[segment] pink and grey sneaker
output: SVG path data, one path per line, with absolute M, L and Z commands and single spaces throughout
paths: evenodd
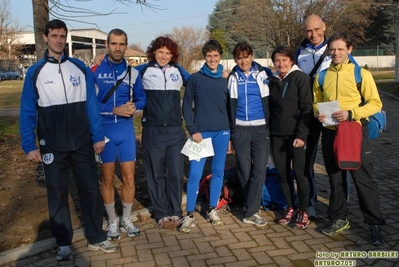
M 176 216 L 171 216 L 170 219 L 171 222 L 177 227 L 181 225 L 182 224 L 181 219 L 180 217 Z
M 301 211 L 303 210 L 299 211 L 298 216 L 297 214 L 297 219 L 295 223 L 295 228 L 298 229 L 306 229 L 310 221 L 309 222 L 308 213 L 305 211 Z
M 296 211 L 292 208 L 294 207 L 287 207 L 283 216 L 279 221 L 279 224 L 284 225 L 286 225 L 290 223 L 293 218 L 296 214 Z

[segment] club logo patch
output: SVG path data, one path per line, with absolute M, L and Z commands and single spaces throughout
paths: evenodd
M 174 73 L 170 74 L 170 77 L 173 82 L 177 82 L 179 79 L 179 74 L 172 74 Z
M 76 87 L 80 85 L 80 76 L 76 77 L 73 77 L 71 74 L 70 79 L 71 84 L 72 82 L 73 87 Z
M 43 157 L 43 162 L 48 165 L 49 164 L 51 164 L 54 160 L 54 155 L 51 153 L 45 153 L 47 154 L 43 154 L 42 159 Z
M 41 146 L 45 146 L 46 145 L 46 141 L 43 139 L 42 138 L 39 142 L 39 143 Z

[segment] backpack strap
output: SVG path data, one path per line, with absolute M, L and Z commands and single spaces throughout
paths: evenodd
M 357 88 L 360 94 L 361 94 L 361 83 L 362 79 L 361 74 L 361 67 L 355 64 L 354 73 L 355 79 L 357 86 Z M 322 93 L 323 91 L 323 84 L 325 76 L 327 69 L 323 69 L 319 74 L 318 79 L 318 83 L 321 88 Z M 364 100 L 362 95 L 362 97 L 362 103 Z
M 130 102 L 133 102 L 134 98 L 133 100 L 133 84 L 131 82 L 131 68 L 132 68 L 129 64 L 128 66 L 129 83 L 130 95 Z
M 357 89 L 361 97 L 361 105 L 363 105 L 365 104 L 365 100 L 362 94 L 361 93 L 361 84 L 362 80 L 361 73 L 361 67 L 357 65 L 355 65 L 354 72 L 355 78 Z
M 313 75 L 315 74 L 322 63 L 328 52 L 328 48 L 326 47 L 323 53 L 320 57 L 316 64 L 312 70 L 309 75 L 311 77 L 315 76 Z
M 106 95 L 101 102 L 104 104 L 108 101 L 111 96 L 116 90 L 118 87 L 123 81 L 127 74 L 128 75 L 129 73 L 129 88 L 130 86 L 130 76 L 131 68 L 129 65 L 128 68 L 125 74 L 122 79 L 117 80 L 117 81 L 112 88 L 108 91 Z
M 362 100 L 362 103 L 361 101 L 360 106 L 362 106 L 366 104 L 366 102 L 362 94 L 362 75 L 361 73 L 362 69 L 359 65 L 355 65 L 355 77 L 357 90 L 359 93 Z
M 322 70 L 319 74 L 318 79 L 318 83 L 320 87 L 322 92 L 323 92 L 323 84 L 325 76 L 327 69 Z

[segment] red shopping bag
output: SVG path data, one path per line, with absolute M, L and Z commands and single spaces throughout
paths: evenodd
M 344 121 L 339 123 L 337 128 L 334 142 L 333 147 L 335 155 L 337 165 L 340 169 L 345 170 L 356 170 L 360 168 L 361 164 L 361 154 L 362 132 L 362 126 L 358 122 L 352 121 Z

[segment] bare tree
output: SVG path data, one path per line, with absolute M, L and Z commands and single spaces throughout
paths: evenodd
M 137 51 L 143 53 L 145 53 L 144 49 L 141 47 L 140 43 L 138 44 L 131 44 L 130 43 L 129 48 Z
M 48 0 L 32 0 L 33 14 L 34 28 L 35 44 L 35 48 L 37 60 L 41 59 L 44 55 L 44 52 L 46 48 L 47 47 L 45 41 L 44 43 L 43 34 L 45 25 L 49 20 L 49 11 Z
M 10 4 L 10 0 L 0 0 L 0 59 L 5 60 L 8 62 L 14 61 L 19 56 L 21 47 L 18 42 L 20 38 L 20 33 L 21 29 L 18 22 L 17 18 L 12 16 Z
M 207 27 L 213 36 L 215 36 L 220 40 L 224 40 L 230 52 L 237 41 L 247 41 L 253 46 L 257 56 L 267 56 L 266 52 L 279 45 L 286 45 L 295 49 L 299 46 L 304 37 L 303 30 L 303 22 L 306 16 L 313 14 L 320 15 L 327 24 L 327 35 L 337 30 L 344 30 L 350 32 L 358 37 L 362 32 L 360 29 L 365 25 L 365 17 L 358 11 L 364 0 L 354 0 L 350 1 L 340 0 L 219 0 L 214 11 L 209 18 L 209 22 Z
M 179 62 L 188 72 L 192 72 L 194 65 L 194 60 L 203 59 L 201 50 L 202 46 L 209 37 L 209 34 L 202 28 L 185 27 L 179 28 L 174 27 L 171 33 L 165 34 L 174 40 L 178 44 L 180 57 L 179 58 Z
M 44 52 L 46 48 L 46 45 L 43 39 L 43 32 L 45 25 L 49 20 L 49 15 L 55 18 L 61 18 L 66 21 L 72 21 L 85 22 L 81 19 L 91 16 L 105 16 L 116 13 L 116 8 L 105 14 L 97 12 L 94 10 L 83 9 L 69 4 L 63 4 L 63 0 L 32 0 L 33 13 L 35 37 L 35 45 L 36 55 L 38 60 L 44 56 Z M 149 0 L 113 0 L 109 3 L 117 2 L 121 4 L 129 6 L 133 4 L 138 4 L 141 8 L 146 7 L 150 9 L 161 9 L 158 5 L 152 4 L 147 1 Z M 76 2 L 79 2 L 83 0 L 73 0 Z M 90 1 L 92 0 L 85 0 Z

